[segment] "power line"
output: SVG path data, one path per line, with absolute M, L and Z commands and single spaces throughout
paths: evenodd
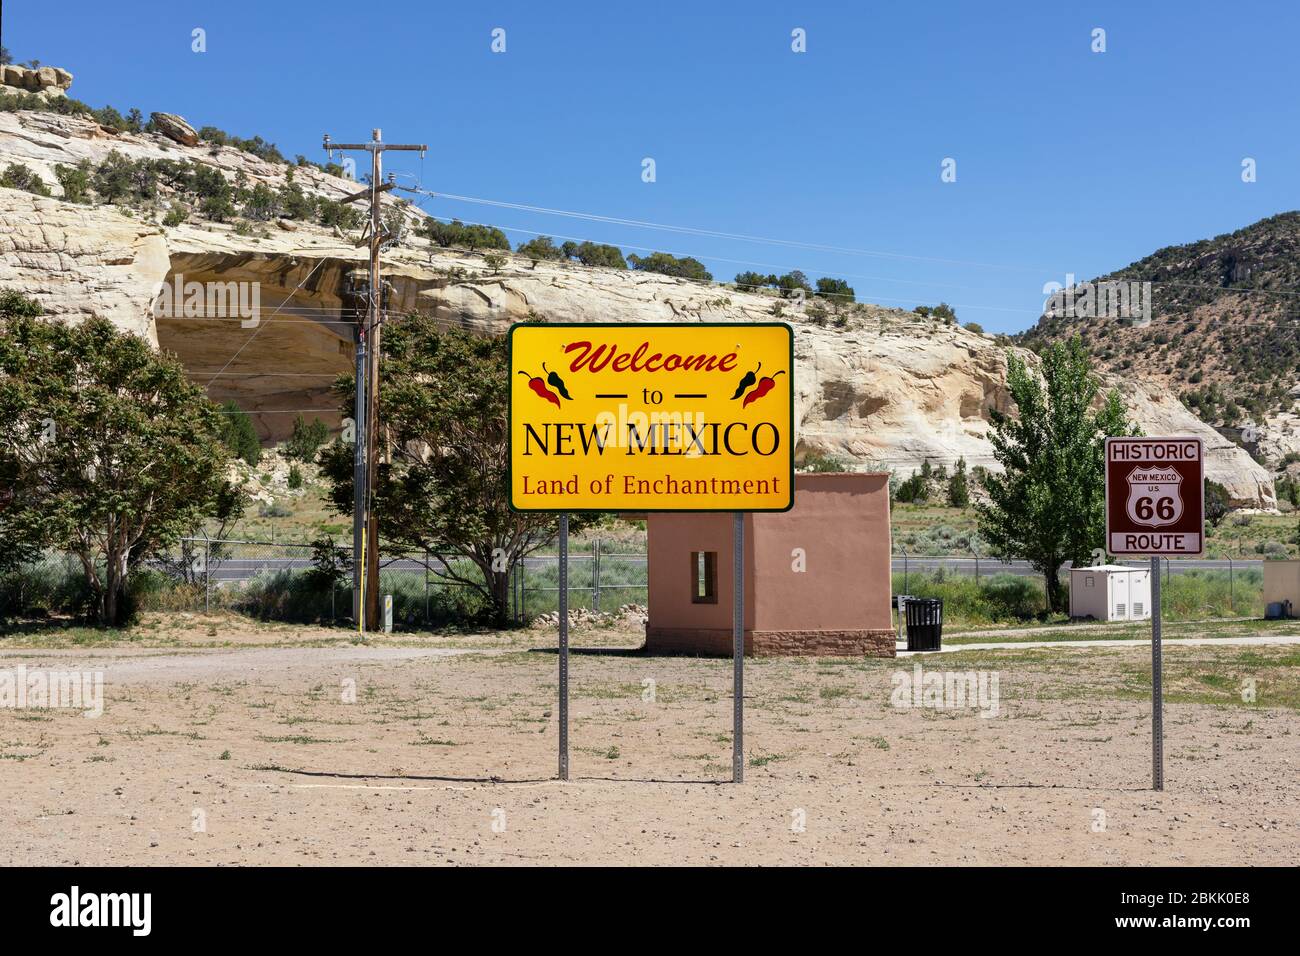
M 669 255 L 694 258 L 700 256 L 719 262 L 726 262 L 736 265 L 758 266 L 771 269 L 783 269 L 788 272 L 803 271 L 800 267 L 678 252 L 657 247 L 618 243 L 619 248 L 650 252 L 662 252 Z M 553 232 L 541 232 L 516 227 L 462 220 L 457 220 L 468 225 L 490 226 L 505 231 L 574 241 L 597 242 L 589 237 L 571 236 Z M 888 297 L 865 293 L 858 294 L 856 290 L 853 298 L 844 293 L 818 293 L 823 297 L 845 298 L 856 302 L 858 295 L 868 296 L 873 301 L 909 303 L 917 300 L 910 298 Z M 1041 314 L 1033 310 L 955 303 L 953 307 L 986 311 L 1012 312 L 1018 314 Z M 768 289 L 772 287 L 714 280 L 710 282 L 688 279 L 702 284 L 722 288 L 737 287 L 741 288 Z M 895 280 L 849 273 L 838 273 L 838 277 L 859 279 L 863 278 L 890 281 L 908 282 L 913 280 Z M 514 255 L 522 255 L 516 250 L 499 250 Z M 942 286 L 946 287 L 970 289 L 974 287 Z M 822 271 L 806 267 L 815 274 Z M 941 286 L 936 284 L 918 282 L 917 284 Z M 432 220 L 439 218 L 431 215 Z
M 221 369 L 224 372 L 244 350 L 270 322 L 279 311 L 280 307 L 276 309 L 265 323 L 260 322 L 250 337 L 242 344 Z M 304 277 L 290 295 L 290 299 L 297 293 L 324 263 L 327 259 L 321 259 Z M 212 383 L 216 376 L 214 375 L 205 388 L 210 388 Z
M 1044 267 L 1017 264 L 1009 265 L 933 257 L 918 256 L 874 250 L 865 250 L 769 237 L 761 237 L 696 227 L 674 225 L 497 200 L 436 192 L 416 188 L 398 187 L 406 191 L 418 193 L 430 197 L 549 215 L 717 238 L 763 243 L 837 253 L 1005 270 L 1054 272 Z M 1239 292 L 1243 294 L 1300 296 L 1300 289 L 1245 289 L 1140 277 L 1108 280 L 1097 278 L 1088 281 L 1145 281 L 1157 285 L 1196 288 L 1220 292 Z M 975 288 L 927 281 L 838 273 L 844 277 L 922 285 L 938 288 Z M 785 266 L 699 254 L 703 258 L 736 264 L 757 265 L 767 268 L 789 268 Z M 504 230 L 534 235 L 554 235 L 558 238 L 593 241 L 585 238 L 564 236 L 513 227 L 495 226 Z M 1032 310 L 964 304 L 958 307 L 1027 313 Z M 618 243 L 626 248 L 659 251 L 655 248 Z M 486 223 L 469 223 L 486 226 L 495 225 Z M 884 301 L 910 301 L 902 298 Z
M 409 191 L 425 194 L 431 197 L 542 214 L 563 216 L 591 221 L 732 240 L 788 246 L 841 254 L 912 261 L 921 261 L 996 269 L 1019 270 L 1032 268 L 944 258 L 912 255 L 878 250 L 871 250 L 727 232 L 718 230 L 668 224 L 588 213 L 446 193 L 439 193 L 411 187 Z

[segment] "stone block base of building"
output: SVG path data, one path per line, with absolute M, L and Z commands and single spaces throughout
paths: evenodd
M 745 655 L 750 656 L 778 656 L 895 657 L 895 633 L 888 629 L 854 629 L 850 630 L 794 630 L 782 631 L 746 630 L 745 635 Z M 732 656 L 733 637 L 731 630 L 715 629 L 664 628 L 647 628 L 645 650 L 650 653 L 713 656 Z

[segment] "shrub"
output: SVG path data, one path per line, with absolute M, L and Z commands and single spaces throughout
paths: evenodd
M 804 462 L 799 470 L 810 473 L 835 473 L 849 471 L 848 466 L 838 457 L 817 452 L 810 452 L 805 455 Z
M 917 472 L 913 472 L 912 476 L 900 483 L 897 489 L 895 496 L 898 501 L 906 503 L 926 502 L 929 497 L 928 485 L 925 478 Z
M 643 258 L 634 254 L 627 257 L 627 262 L 633 270 L 653 272 L 670 276 L 708 282 L 713 278 L 701 262 L 691 257 L 678 257 L 662 252 L 654 252 Z
M 114 150 L 96 167 L 93 177 L 94 190 L 104 202 L 127 204 L 155 198 L 157 194 L 158 170 L 149 160 L 134 161 Z
M 65 201 L 80 203 L 89 203 L 91 198 L 90 194 L 91 182 L 91 168 L 88 161 L 83 160 L 75 166 L 60 164 L 56 165 L 55 170 L 56 177 L 63 189 L 64 193 L 63 197 Z
M 334 200 L 322 199 L 318 202 L 318 220 L 321 225 L 327 227 L 335 227 L 346 230 L 358 227 L 361 223 L 362 217 L 359 211 L 351 206 Z
M 29 317 L 36 318 L 44 313 L 39 303 L 12 289 L 0 289 L 0 319 L 11 317 Z
M 184 223 L 188 217 L 188 210 L 182 203 L 173 203 L 163 220 L 163 226 L 174 227 Z
M 1205 517 L 1212 527 L 1218 527 L 1229 511 L 1229 496 L 1226 488 L 1221 484 L 1207 479 L 1205 483 L 1204 500 Z
M 297 464 L 291 466 L 288 473 L 287 482 L 288 488 L 292 490 L 296 490 L 301 488 L 303 484 L 303 478 L 301 470 Z
M 914 597 L 943 599 L 945 626 L 978 626 L 1013 623 L 1036 619 L 1044 612 L 1045 601 L 1041 582 L 1035 578 L 1008 574 L 997 574 L 976 583 L 974 578 L 936 572 L 910 574 L 906 582 L 907 591 Z M 903 587 L 903 581 L 896 581 L 896 587 Z
M 599 244 L 586 241 L 579 244 L 567 241 L 562 248 L 563 253 L 566 258 L 575 258 L 584 265 L 591 266 L 601 266 L 620 269 L 627 269 L 627 263 L 621 251 L 616 246 L 605 244 Z
M 22 190 L 37 195 L 46 197 L 51 196 L 51 191 L 39 175 L 24 164 L 9 164 L 0 175 L 0 186 L 7 188 Z
M 818 296 L 831 297 L 843 302 L 855 302 L 855 290 L 848 285 L 847 281 L 839 278 L 823 277 L 816 280 L 816 290 L 814 294 Z
M 302 416 L 298 415 L 295 420 L 290 438 L 285 443 L 285 456 L 305 463 L 314 461 L 318 449 L 327 440 L 329 432 L 328 426 L 317 417 L 308 425 Z
M 434 243 L 444 248 L 459 247 L 471 250 L 484 249 L 510 250 L 510 243 L 504 232 L 497 228 L 479 224 L 465 224 L 458 220 L 445 223 L 430 217 L 422 223 L 417 232 Z
M 539 261 L 557 261 L 564 258 L 562 250 L 554 244 L 553 240 L 548 236 L 540 236 L 519 245 L 516 251 L 520 254 L 530 259 L 535 267 Z

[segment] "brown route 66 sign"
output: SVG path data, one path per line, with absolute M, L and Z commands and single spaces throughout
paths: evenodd
M 1106 550 L 1113 555 L 1195 556 L 1204 552 L 1204 452 L 1202 439 L 1187 437 L 1161 438 L 1107 438 L 1105 447 L 1106 517 Z

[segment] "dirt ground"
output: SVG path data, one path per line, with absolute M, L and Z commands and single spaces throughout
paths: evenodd
M 1293 864 L 1300 846 L 1300 654 L 1295 647 L 1170 647 L 1166 649 L 1166 791 L 1150 791 L 1150 661 L 1147 647 L 1012 649 L 895 660 L 758 659 L 746 662 L 746 783 L 731 785 L 731 664 L 724 660 L 642 656 L 633 629 L 577 633 L 571 668 L 572 782 L 556 782 L 556 659 L 552 632 L 516 632 L 492 643 L 473 634 L 359 645 L 328 632 L 287 629 L 269 646 L 262 632 L 222 618 L 169 624 L 168 638 L 189 634 L 194 646 L 19 646 L 0 641 L 0 669 L 103 670 L 106 710 L 96 719 L 68 710 L 0 709 L 0 863 L 6 864 L 1084 864 Z M 892 707 L 895 674 L 912 674 L 918 660 L 925 669 L 997 673 L 998 716 L 981 717 L 979 708 Z M 1240 700 L 1247 680 L 1255 681 L 1256 701 Z

